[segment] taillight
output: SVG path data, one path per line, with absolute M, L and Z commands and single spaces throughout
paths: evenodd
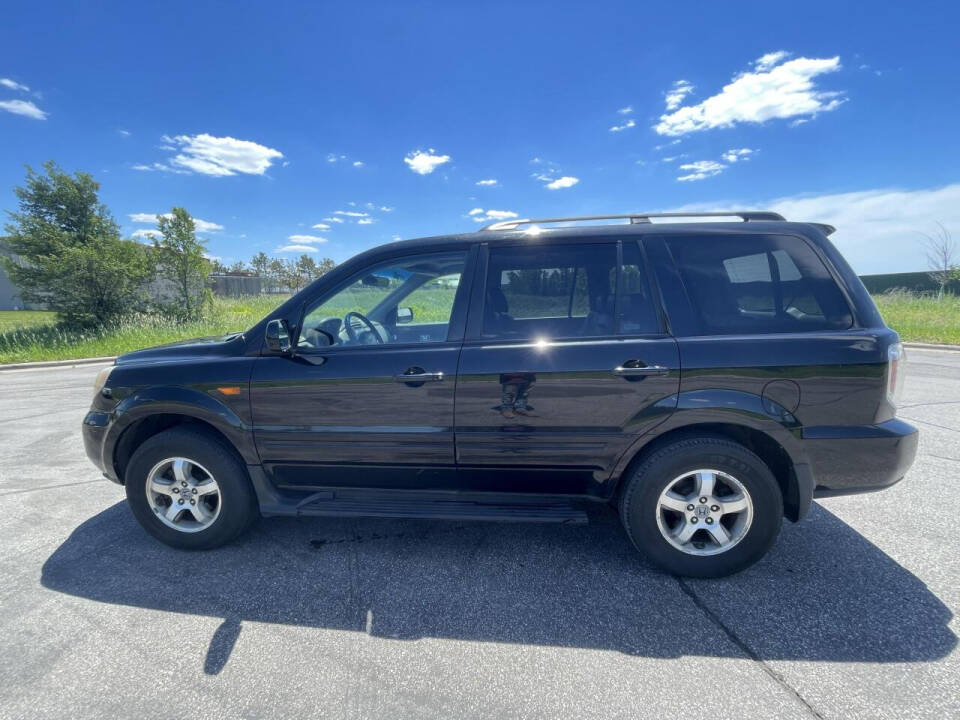
M 901 395 L 904 380 L 906 357 L 905 351 L 901 343 L 892 344 L 888 349 L 887 386 L 886 390 L 889 403 L 896 409 Z

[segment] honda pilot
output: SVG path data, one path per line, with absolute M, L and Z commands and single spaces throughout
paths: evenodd
M 664 570 L 683 576 L 716 577 L 740 571 L 763 557 L 778 536 L 783 519 L 801 521 L 814 498 L 879 490 L 902 479 L 915 458 L 918 431 L 895 416 L 905 357 L 897 333 L 887 327 L 860 281 L 827 237 L 834 229 L 822 224 L 786 221 L 774 212 L 740 212 L 697 217 L 642 214 L 505 221 L 473 233 L 391 243 L 359 254 L 298 292 L 248 331 L 131 352 L 100 373 L 82 431 L 87 453 L 108 478 L 124 486 L 132 513 L 147 532 L 177 549 L 209 549 L 232 541 L 261 516 L 373 517 L 556 523 L 585 523 L 592 502 L 614 505 L 631 542 Z

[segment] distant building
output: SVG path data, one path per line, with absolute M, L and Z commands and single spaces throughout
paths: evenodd
M 24 303 L 19 296 L 19 290 L 12 282 L 8 276 L 2 264 L 0 264 L 0 311 L 5 310 L 40 309 L 38 306 Z M 1 253 L 9 257 L 9 254 L 0 250 Z

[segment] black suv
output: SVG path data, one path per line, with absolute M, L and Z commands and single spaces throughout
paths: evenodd
M 392 243 L 362 253 L 311 284 L 246 332 L 132 352 L 101 373 L 83 431 L 87 454 L 110 479 L 124 485 L 133 514 L 151 535 L 180 549 L 211 548 L 232 540 L 260 515 L 397 517 L 583 523 L 588 502 L 615 503 L 632 543 L 674 574 L 704 577 L 735 573 L 760 559 L 776 539 L 783 519 L 801 520 L 815 497 L 883 489 L 901 479 L 915 458 L 917 430 L 894 417 L 904 358 L 897 334 L 886 326 L 858 278 L 827 238 L 833 227 L 787 221 L 773 212 L 714 213 L 707 218 L 636 215 L 507 221 L 474 233 Z

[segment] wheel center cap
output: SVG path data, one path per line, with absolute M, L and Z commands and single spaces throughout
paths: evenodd
M 694 510 L 694 515 L 699 519 L 705 519 L 709 514 L 709 505 L 698 505 Z

